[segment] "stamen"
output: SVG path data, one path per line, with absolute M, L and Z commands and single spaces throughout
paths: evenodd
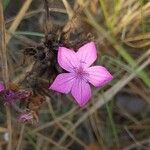
M 84 77 L 88 76 L 88 74 L 81 65 L 80 67 L 75 69 L 76 77 L 80 79 L 87 79 Z

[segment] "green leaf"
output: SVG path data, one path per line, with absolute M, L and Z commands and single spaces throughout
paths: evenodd
M 44 34 L 43 33 L 35 32 L 21 31 L 17 31 L 15 32 L 14 33 L 14 34 L 19 35 L 24 35 L 33 36 L 44 37 Z
M 1 2 L 3 2 L 3 6 L 4 12 L 7 7 L 10 1 L 11 0 L 4 0 Z

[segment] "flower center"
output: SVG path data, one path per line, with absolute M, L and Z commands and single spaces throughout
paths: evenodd
M 89 75 L 88 74 L 83 68 L 81 65 L 80 67 L 75 69 L 76 77 L 80 79 L 85 79 L 85 76 Z

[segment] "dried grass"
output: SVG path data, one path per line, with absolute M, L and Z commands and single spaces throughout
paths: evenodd
M 106 39 L 100 41 L 107 48 L 103 55 L 108 55 L 113 59 L 117 59 L 117 55 L 124 59 L 120 59 L 118 65 L 116 62 L 112 67 L 113 74 L 117 76 L 112 83 L 112 87 L 103 91 L 98 90 L 94 92 L 93 101 L 83 109 L 78 108 L 77 106 L 72 104 L 66 112 L 61 114 L 59 103 L 57 102 L 54 106 L 53 101 L 62 101 L 59 96 L 52 97 L 50 101 L 48 96 L 43 110 L 48 117 L 49 115 L 49 121 L 42 120 L 38 125 L 33 127 L 26 125 L 17 124 L 21 129 L 19 133 L 19 139 L 16 145 L 13 145 L 12 131 L 14 131 L 12 124 L 16 124 L 16 120 L 11 115 L 10 108 L 6 106 L 7 127 L 0 127 L 0 132 L 3 133 L 8 131 L 9 135 L 8 150 L 13 150 L 16 146 L 16 150 L 23 149 L 23 146 L 29 143 L 37 150 L 41 147 L 41 150 L 47 150 L 51 149 L 56 150 L 69 150 L 69 147 L 75 143 L 85 149 L 89 149 L 86 141 L 79 136 L 80 128 L 88 126 L 89 131 L 95 134 L 96 138 L 94 136 L 94 142 L 99 144 L 102 149 L 107 150 L 109 149 L 107 144 L 118 145 L 118 149 L 120 149 L 129 150 L 139 145 L 134 140 L 130 146 L 127 146 L 120 141 L 113 141 L 114 134 L 119 135 L 114 123 L 113 129 L 115 133 L 112 134 L 112 141 L 107 143 L 105 139 L 105 131 L 102 130 L 107 128 L 103 125 L 105 121 L 99 116 L 99 112 L 103 114 L 103 107 L 114 101 L 114 96 L 124 88 L 126 87 L 129 91 L 134 92 L 139 96 L 148 104 L 150 103 L 149 99 L 150 95 L 148 91 L 150 86 L 149 71 L 145 69 L 150 65 L 150 48 L 149 50 L 150 42 L 149 43 L 150 35 L 149 31 L 140 31 L 143 22 L 149 18 L 150 14 L 150 2 L 141 5 L 141 2 L 137 0 L 118 0 L 113 9 L 114 13 L 110 12 L 108 5 L 109 0 L 100 0 L 96 3 L 97 7 L 91 7 L 99 10 L 96 11 L 92 10 L 94 12 L 101 13 L 101 21 L 98 20 L 90 11 L 87 1 L 82 0 L 75 3 L 83 6 L 85 11 L 87 22 L 91 25 L 93 30 L 97 33 L 98 37 L 97 41 L 99 43 L 99 39 Z M 9 45 L 10 40 L 25 16 L 30 17 L 30 14 L 35 13 L 33 14 L 39 13 L 39 9 L 32 12 L 27 12 L 31 4 L 32 0 L 26 0 L 15 17 L 6 33 L 6 42 L 5 39 L 5 32 L 4 19 L 1 0 L 0 3 L 0 31 L 2 40 L 0 42 L 0 62 L 3 67 L 2 72 L 3 80 L 7 86 L 9 79 L 8 66 L 7 61 L 8 57 L 6 51 L 6 45 Z M 22 70 L 20 74 L 14 78 L 13 82 L 16 83 L 20 82 L 31 69 L 34 64 L 30 64 L 26 69 Z M 67 10 L 61 12 L 67 12 L 70 20 L 75 12 L 71 9 L 75 7 L 69 5 L 67 0 L 61 0 Z M 133 47 L 140 53 L 138 59 L 134 58 L 131 53 Z M 138 122 L 136 117 L 127 115 L 128 122 L 132 121 L 133 125 Z M 146 142 L 150 145 L 148 137 L 142 141 L 137 140 L 140 145 Z M 120 68 L 119 63 L 125 65 L 130 68 L 128 72 L 125 68 Z M 57 140 L 53 138 L 57 135 L 59 130 L 61 130 L 61 136 Z M 114 111 L 112 110 L 110 118 L 113 122 L 114 115 L 113 117 Z M 117 75 L 117 66 L 121 72 Z M 145 124 L 142 124 L 143 127 L 147 125 L 147 121 Z M 87 124 L 90 120 L 91 125 Z M 50 132 L 52 128 L 54 132 Z M 143 133 L 146 137 L 145 131 Z M 130 136 L 129 132 L 126 133 Z M 20 37 L 21 38 L 25 39 L 27 38 Z M 40 113 L 42 115 L 42 109 Z M 82 134 L 88 135 L 82 132 Z M 89 135 L 92 139 L 92 135 Z M 131 138 L 135 139 L 137 138 L 133 137 Z M 52 11 L 56 9 L 55 7 Z M 108 50 L 110 48 L 113 50 Z M 146 118 L 142 119 L 142 121 Z M 28 140 L 24 139 L 28 138 Z

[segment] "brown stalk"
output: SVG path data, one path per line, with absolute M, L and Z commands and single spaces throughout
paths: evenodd
M 66 9 L 69 19 L 71 19 L 73 17 L 74 13 L 70 5 L 67 0 L 62 0 L 63 3 Z
M 3 11 L 2 0 L 0 0 L 0 39 L 1 37 L 0 44 L 0 63 L 2 67 L 2 75 L 4 83 L 6 88 L 8 88 L 9 76 L 7 60 L 7 57 L 6 46 L 9 42 L 10 38 L 11 40 L 11 36 L 10 34 L 6 34 L 5 29 L 4 18 Z M 20 10 L 20 11 L 16 17 L 14 21 L 11 25 L 8 31 L 12 33 L 16 30 L 25 14 L 29 7 L 32 1 L 33 0 L 26 0 L 24 3 L 23 7 Z M 9 134 L 9 140 L 7 149 L 10 150 L 12 150 L 12 134 L 11 117 L 11 113 L 10 108 L 9 106 L 5 106 L 6 108 L 7 122 L 7 126 Z
M 1 38 L 0 43 L 0 63 L 2 66 L 2 76 L 5 86 L 5 88 L 8 88 L 9 76 L 8 68 L 7 57 L 6 47 L 5 38 L 5 29 L 4 18 L 3 11 L 2 0 L 0 0 L 0 40 Z M 6 108 L 7 122 L 7 126 L 9 134 L 9 140 L 7 149 L 10 150 L 12 150 L 12 133 L 11 118 L 11 113 L 10 108 L 9 106 L 5 106 Z
M 18 27 L 22 20 L 25 15 L 25 14 L 29 7 L 32 1 L 33 0 L 26 0 L 21 8 L 19 12 L 15 18 L 15 19 L 12 23 L 9 29 L 8 28 L 8 33 L 6 35 L 6 46 L 8 44 L 10 39 L 11 39 L 12 35 L 9 33 L 14 33 Z

